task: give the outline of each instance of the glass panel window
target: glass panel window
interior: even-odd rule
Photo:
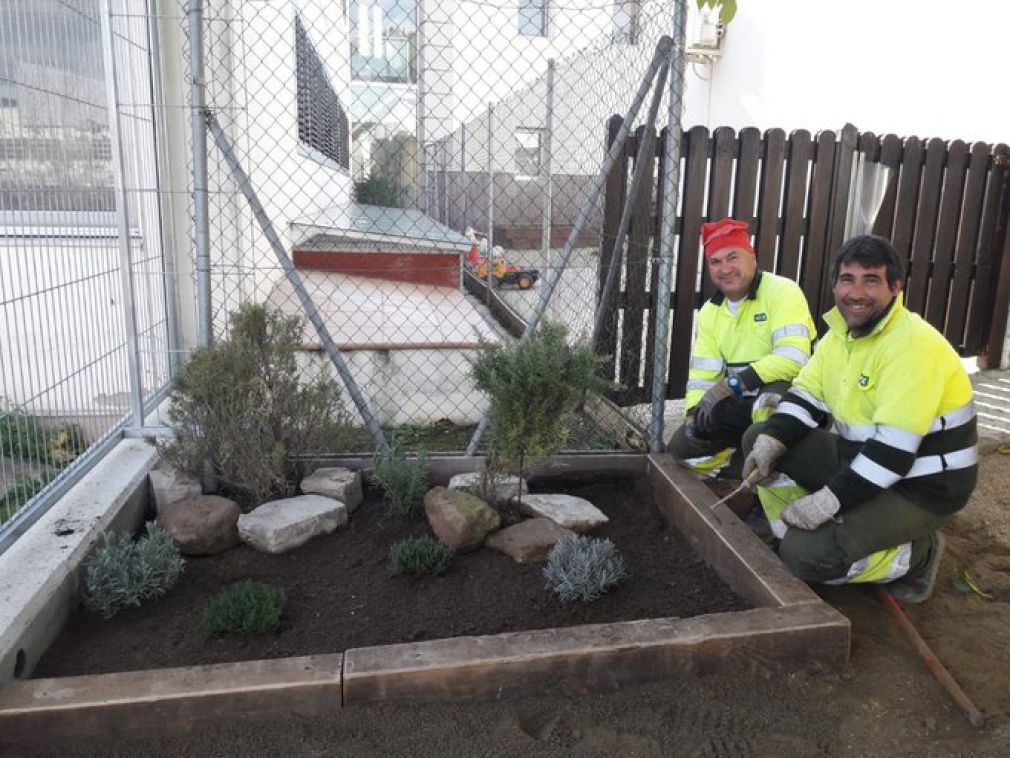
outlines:
[[[530,37],[547,37],[548,8],[547,0],[519,0],[518,31],[521,36]]]
[[[522,128],[515,131],[516,144],[516,175],[522,177],[537,177],[541,175],[542,159],[543,129],[536,129]]]
[[[350,29],[350,64],[352,78],[356,80],[396,83],[416,83],[417,19],[417,0],[348,0],[348,18]]]

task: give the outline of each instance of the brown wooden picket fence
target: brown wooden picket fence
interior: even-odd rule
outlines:
[[[1002,264],[1010,252],[1010,150],[1007,146],[863,133],[848,125],[840,133],[797,131],[718,128],[711,132],[700,125],[683,134],[681,184],[674,245],[675,275],[670,299],[672,315],[667,397],[682,397],[685,390],[695,311],[714,290],[704,275],[699,233],[703,222],[729,216],[749,222],[761,268],[795,279],[804,290],[816,319],[833,305],[828,278],[831,259],[843,241],[853,165],[858,153],[894,169],[872,231],[890,239],[907,266],[906,303],[941,331],[963,356],[994,356],[998,362],[1010,306],[1010,267]],[[635,198],[622,273],[623,286],[606,307],[607,317],[596,349],[609,358],[607,368],[620,386],[611,398],[623,405],[645,402],[651,397],[656,272],[650,261],[656,254],[664,137],[661,132],[648,159],[660,164]],[[632,134],[607,181],[600,258],[599,296],[609,264],[639,142],[646,135],[642,126]],[[622,120],[616,115],[608,122],[608,145],[614,140]]]

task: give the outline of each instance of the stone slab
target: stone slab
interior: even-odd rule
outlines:
[[[520,505],[520,512],[529,516],[546,518],[568,529],[581,534],[587,533],[609,522],[609,518],[588,500],[565,494],[550,494],[538,493],[523,496]]]
[[[256,549],[271,553],[280,553],[296,548],[317,535],[330,533],[348,522],[347,506],[342,502],[317,495],[303,495],[264,503],[252,511],[239,517],[238,530],[242,540]]]
[[[353,513],[363,500],[361,473],[344,467],[322,467],[303,478],[300,484],[300,488],[304,494],[316,494],[341,501],[346,505],[349,513]]]
[[[547,518],[532,518],[491,534],[485,541],[485,546],[505,553],[520,563],[537,563],[546,561],[549,553],[556,543],[563,539],[576,536],[575,532],[562,526]]]
[[[528,486],[525,480],[520,481],[519,477],[512,475],[508,475],[497,480],[494,489],[494,502],[506,502],[517,493],[517,489],[521,486],[521,490],[524,495],[528,493]],[[481,489],[480,484],[482,475],[478,472],[467,472],[454,475],[449,479],[448,490],[462,490],[481,497]]]

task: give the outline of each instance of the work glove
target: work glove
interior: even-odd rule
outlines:
[[[767,434],[759,434],[756,439],[752,448],[743,463],[742,474],[744,481],[749,485],[757,484],[770,476],[778,459],[785,453],[787,448],[781,441]],[[756,474],[755,478],[751,478],[751,474]]]
[[[707,390],[698,404],[694,424],[697,429],[705,433],[710,433],[714,427],[714,411],[717,405],[724,400],[736,396],[730,388],[725,377]]]
[[[798,499],[788,506],[782,513],[782,520],[787,524],[804,530],[811,531],[834,518],[840,508],[840,502],[833,492],[826,486],[813,493]]]

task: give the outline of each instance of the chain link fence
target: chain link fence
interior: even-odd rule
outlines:
[[[435,423],[468,430],[480,420],[485,406],[468,373],[478,343],[509,341],[535,316],[542,292],[582,212],[586,218],[542,317],[567,325],[573,340],[591,337],[597,300],[602,203],[593,193],[607,150],[607,119],[630,106],[661,37],[673,28],[670,2],[382,0],[269,0],[239,3],[209,0],[203,6],[203,64],[206,99],[265,213],[253,213],[219,144],[208,149],[208,297],[213,335],[223,335],[229,314],[242,302],[257,301],[292,314],[305,311],[263,227],[271,224],[372,414],[383,429],[423,429]],[[305,364],[323,368],[330,363],[318,334],[307,336]],[[599,444],[575,434],[571,445]],[[192,4],[176,6],[181,23]]]
[[[129,414],[140,415],[156,401],[166,385],[172,353],[160,192],[155,140],[154,86],[147,3],[142,0],[117,1],[114,15],[107,0],[9,0],[0,5],[0,550],[28,524],[26,504],[44,495],[51,500],[81,475],[117,438]]]
[[[567,325],[572,341],[591,337],[600,283],[601,193],[609,117],[631,106],[662,36],[672,31],[672,2],[522,0],[8,0],[0,9],[0,550],[126,433],[147,436],[164,423],[158,411],[174,371],[194,348],[225,336],[231,312],[250,301],[316,320],[306,331],[301,361],[305,370],[338,372],[364,430],[346,452],[371,452],[405,429],[432,449],[465,450],[486,407],[470,378],[471,361],[482,342],[509,343],[540,317]],[[587,416],[572,429],[570,449],[613,447],[613,435]]]

